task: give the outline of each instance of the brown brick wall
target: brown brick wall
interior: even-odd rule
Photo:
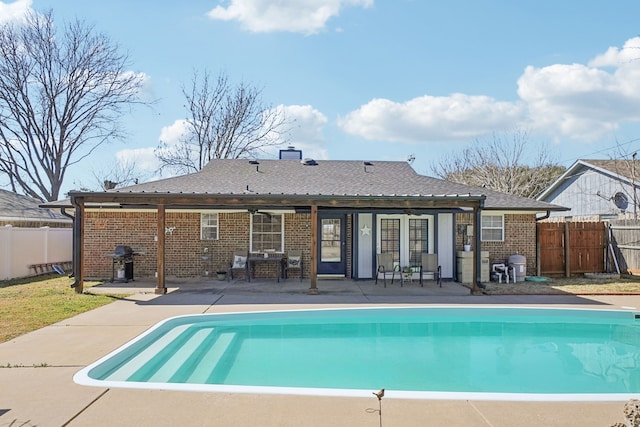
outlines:
[[[526,257],[526,263],[527,275],[535,275],[536,269],[536,226],[535,215],[531,214],[505,214],[505,238],[503,242],[482,242],[482,251],[489,251],[489,257],[490,263],[507,263],[509,256],[517,253]],[[456,224],[471,225],[473,222],[473,214],[456,214]],[[460,233],[456,233],[456,249],[462,251],[464,235]]]
[[[172,232],[165,234],[165,272],[168,277],[195,277],[208,275],[213,277],[217,271],[226,271],[231,261],[234,250],[238,249],[249,250],[249,214],[241,212],[235,213],[219,213],[219,240],[200,240],[200,212],[167,212],[165,222],[166,228],[173,228]],[[89,279],[109,279],[112,274],[112,260],[105,255],[112,252],[116,245],[127,245],[142,253],[134,258],[134,278],[154,278],[157,267],[157,244],[155,237],[157,230],[157,215],[155,211],[143,212],[116,212],[88,211],[85,216],[85,276]],[[285,217],[285,250],[303,250],[304,277],[309,277],[310,265],[309,243],[311,239],[309,214],[299,214],[287,213]],[[271,264],[258,264],[255,271],[256,277],[274,277],[276,267]],[[202,259],[208,255],[210,260]]]
[[[166,227],[174,227],[173,232],[165,235],[165,268],[167,277],[193,277],[204,276],[206,270],[212,278],[218,270],[226,270],[231,260],[233,251],[237,248],[249,249],[249,214],[245,212],[231,213],[219,213],[219,240],[200,241],[200,214],[195,212],[167,212]],[[157,216],[155,211],[144,212],[110,211],[87,211],[85,223],[85,275],[87,279],[109,279],[112,273],[112,261],[105,254],[112,252],[116,245],[129,245],[135,250],[144,253],[134,258],[134,278],[154,278],[157,267],[157,243],[154,239],[157,226]],[[536,228],[534,215],[525,214],[519,215],[507,214],[505,218],[505,242],[482,242],[482,250],[490,251],[490,263],[506,261],[511,254],[519,253],[527,258],[527,274],[535,274],[536,238]],[[285,250],[301,250],[303,254],[303,276],[308,279],[310,271],[310,247],[311,235],[309,214],[286,213],[285,218]],[[276,267],[271,264],[259,264],[255,270],[256,277],[274,277]],[[349,238],[347,244],[347,277],[351,277],[352,244]],[[472,214],[458,214],[456,218],[457,224],[472,224]],[[347,215],[347,236],[351,236],[352,216]],[[462,250],[463,234],[457,234],[456,248]],[[208,253],[211,261],[203,261],[203,255]]]

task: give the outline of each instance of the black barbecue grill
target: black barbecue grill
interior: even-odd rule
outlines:
[[[126,282],[130,280],[134,281],[134,255],[137,255],[137,252],[133,251],[131,247],[126,245],[117,245],[114,250],[113,253],[107,254],[107,257],[112,258],[112,273],[111,282],[118,280]],[[115,275],[117,270],[117,276]]]

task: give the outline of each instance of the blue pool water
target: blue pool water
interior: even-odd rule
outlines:
[[[240,313],[181,316],[163,321],[139,337],[76,374],[74,380],[80,384],[109,387],[152,388],[180,390],[371,396],[371,392],[385,387],[387,397],[529,400],[627,400],[640,394],[640,315],[622,311],[478,307],[415,308],[374,308]]]

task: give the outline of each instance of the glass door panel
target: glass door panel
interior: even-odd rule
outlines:
[[[342,247],[341,224],[341,219],[337,218],[331,218],[329,219],[322,219],[321,224],[322,233],[321,235],[320,262],[342,262]]]

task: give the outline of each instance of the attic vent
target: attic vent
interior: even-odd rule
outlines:
[[[318,164],[317,163],[314,159],[308,158],[306,158],[300,161],[304,165],[310,166],[314,166]]]
[[[363,163],[364,167],[364,172],[367,172],[367,166],[373,166],[373,163],[368,161],[364,161]]]
[[[259,172],[259,162],[256,160],[251,160],[250,159],[249,164],[257,166],[256,167],[256,172]]]

